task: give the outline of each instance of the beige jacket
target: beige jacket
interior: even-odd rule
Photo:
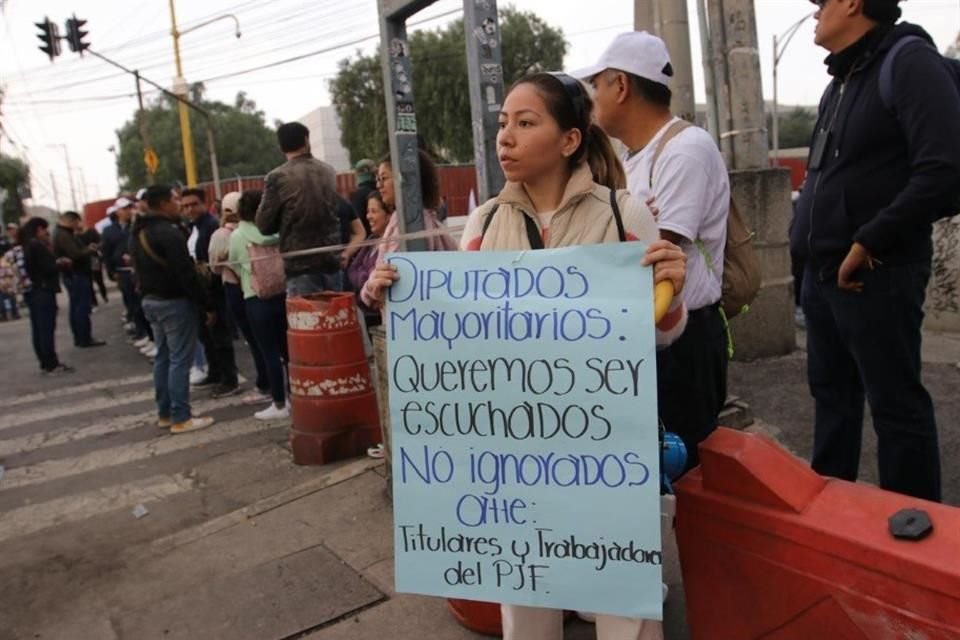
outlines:
[[[558,208],[551,219],[545,243],[546,249],[580,245],[619,242],[619,235],[610,202],[610,189],[595,183],[586,163],[582,163],[572,174]],[[509,182],[499,194],[470,213],[460,244],[462,250],[522,250],[530,248],[524,216],[531,218],[542,231],[533,205],[522,184]],[[627,240],[637,240],[650,243],[660,238],[653,214],[624,190],[616,193]],[[659,348],[669,345],[681,335],[686,326],[687,314],[680,296],[676,296],[667,314],[656,328],[656,341]],[[497,212],[484,235],[483,225],[489,213],[496,204]]]

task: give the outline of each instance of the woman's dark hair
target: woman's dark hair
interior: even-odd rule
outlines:
[[[23,245],[35,238],[39,229],[45,229],[49,228],[49,223],[45,219],[38,217],[32,217],[27,222],[22,225],[18,231],[18,244]]]
[[[434,209],[439,205],[440,199],[440,184],[438,171],[435,162],[429,153],[422,149],[418,149],[418,155],[421,189],[423,204],[424,208],[429,209]],[[382,158],[378,164],[386,164],[392,166],[390,154],[388,153]],[[395,193],[395,199],[399,198],[400,193]]]
[[[595,182],[616,189],[626,188],[626,178],[622,165],[614,152],[607,135],[591,121],[593,103],[581,84],[566,74],[534,73],[523,76],[512,85],[507,95],[520,85],[531,84],[544,101],[550,114],[562,130],[578,129],[581,134],[581,143],[569,159],[571,170],[584,160],[588,163]]]
[[[392,215],[393,211],[392,207],[387,206],[383,199],[382,194],[377,190],[372,190],[367,197],[367,201],[376,200],[380,205],[382,209],[386,212],[388,216]]]
[[[254,220],[262,198],[262,191],[258,190],[246,190],[241,195],[238,205],[238,214],[241,221],[253,222]]]

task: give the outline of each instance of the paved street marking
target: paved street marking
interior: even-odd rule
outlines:
[[[82,402],[58,401],[55,405],[20,413],[9,413],[0,415],[0,430],[37,422],[70,416],[81,413],[97,411],[103,409],[153,400],[155,395],[153,389],[147,391],[129,392],[115,397],[105,396],[96,397]]]
[[[0,457],[26,453],[49,447],[57,446],[90,438],[131,430],[145,426],[155,429],[156,411],[152,410],[110,419],[84,427],[72,427],[32,434],[6,440],[0,439]],[[207,400],[191,403],[195,415],[202,415],[219,408],[241,404],[243,399],[240,395],[226,398]],[[251,406],[251,413],[255,409]]]
[[[47,420],[70,416],[77,414],[142,402],[154,399],[155,393],[152,387],[147,390],[134,392],[127,391],[115,396],[104,395],[91,398],[82,402],[73,402],[58,400],[55,405],[21,413],[0,414],[0,431],[10,428]],[[246,380],[240,375],[238,383],[243,384]]]
[[[66,496],[49,501],[20,507],[6,512],[0,520],[0,542],[14,537],[27,535],[46,528],[79,521],[121,508],[131,508],[138,504],[151,502],[189,491],[192,487],[192,482],[181,474],[171,476],[156,476],[116,486],[111,486],[82,493]]]
[[[60,479],[176,452],[241,436],[269,430],[286,425],[286,421],[261,422],[247,418],[215,424],[205,430],[179,435],[165,435],[153,440],[138,442],[100,450],[72,458],[45,461],[30,466],[8,469],[0,483],[0,492]]]
[[[4,399],[0,399],[0,409],[44,400],[48,398],[62,402],[65,396],[135,384],[140,384],[152,381],[152,374],[146,374],[105,380],[47,391],[22,395]]]

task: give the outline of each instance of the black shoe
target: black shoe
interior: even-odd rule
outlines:
[[[105,346],[107,343],[101,340],[91,339],[90,341],[82,343],[78,343],[74,346],[81,348],[89,348],[94,347]]]
[[[217,380],[208,376],[199,382],[191,385],[191,387],[198,388],[213,386],[213,385],[218,384]]]
[[[211,398],[216,399],[232,396],[240,393],[240,387],[236,384],[229,385],[227,384],[219,384],[211,391]]]

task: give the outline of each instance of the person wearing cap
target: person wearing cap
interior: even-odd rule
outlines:
[[[370,193],[376,190],[376,182],[377,166],[373,160],[365,158],[358,161],[354,167],[357,185],[356,189],[350,194],[350,203],[364,228],[364,236],[368,236],[371,232],[370,224],[366,217],[368,200]]]
[[[69,320],[75,346],[81,348],[97,347],[105,345],[105,341],[94,339],[92,335],[91,315],[92,311],[92,298],[91,261],[97,250],[96,244],[82,244],[78,234],[81,224],[81,217],[76,211],[65,211],[60,215],[53,241],[55,257],[62,260],[61,267],[63,282],[68,294],[69,304]]]
[[[590,82],[594,90],[595,121],[608,135],[620,139],[627,149],[622,159],[627,175],[627,186],[632,196],[659,209],[657,221],[661,236],[682,247],[687,257],[687,280],[682,293],[689,315],[685,332],[677,341],[657,354],[658,408],[665,428],[680,435],[688,450],[687,470],[698,464],[697,445],[715,430],[726,396],[727,362],[727,335],[720,305],[726,226],[730,195],[728,173],[720,152],[709,133],[672,115],[670,109],[673,70],[667,49],[662,39],[643,31],[618,34],[593,66],[570,74]]]
[[[138,348],[146,347],[149,340],[149,326],[139,311],[140,307],[130,263],[129,247],[130,237],[130,224],[137,207],[136,201],[121,196],[107,211],[113,223],[105,228],[102,234],[100,248],[108,278],[116,282],[119,289],[127,316],[133,324],[131,337]]]
[[[942,213],[956,213],[950,206],[960,188],[960,100],[956,80],[928,34],[917,25],[897,21],[901,14],[897,0],[817,0],[815,43],[830,52],[824,61],[832,79],[822,99],[810,155],[806,182],[796,203],[796,215],[791,234],[791,249],[806,261],[801,300],[807,325],[808,381],[815,408],[812,467],[821,474],[853,481],[858,478],[865,397],[869,402],[876,437],[880,488],[933,501],[941,500],[940,452],[933,404],[921,377],[921,328],[926,287],[932,271],[932,220]],[[887,58],[893,54],[889,77],[882,74]],[[886,99],[880,87],[886,76],[890,91]]]

